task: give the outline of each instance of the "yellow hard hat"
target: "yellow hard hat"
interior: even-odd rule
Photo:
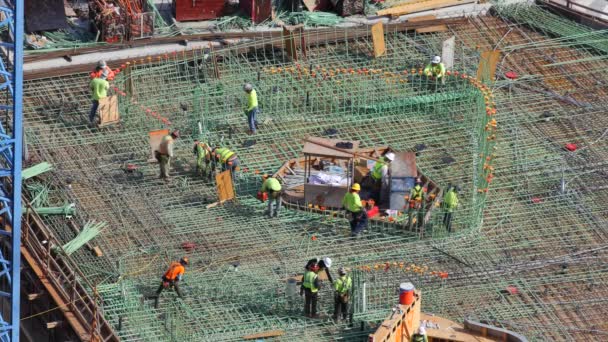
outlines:
[[[358,183],[354,183],[351,187],[351,190],[360,191],[361,189],[360,185]]]
[[[269,175],[267,174],[263,174],[262,178],[265,179],[269,178]]]

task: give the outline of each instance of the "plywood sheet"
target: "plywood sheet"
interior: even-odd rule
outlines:
[[[455,38],[455,36],[454,36],[444,41],[443,40],[442,49],[442,62],[447,70],[452,70],[454,65]]]
[[[434,15],[422,15],[417,17],[409,18],[408,17],[407,22],[417,22],[426,21],[435,20],[438,18]]]
[[[374,53],[374,57],[379,57],[385,54],[386,50],[384,37],[383,22],[379,22],[375,24],[371,28],[373,43]]]
[[[500,58],[501,50],[492,50],[490,51],[485,51],[481,53],[480,61],[477,72],[477,80],[484,82],[493,82],[494,80],[497,64]]]
[[[108,125],[114,124],[119,122],[120,118],[118,110],[118,99],[116,95],[113,95],[99,100],[99,108],[100,122],[99,126],[102,127]]]
[[[424,11],[459,5],[473,3],[477,0],[426,0],[428,1],[423,1],[409,4],[401,5],[383,10],[378,11],[376,15],[382,16],[386,15],[397,16]]]
[[[161,129],[163,130],[158,130],[150,131],[149,134],[149,141],[151,152],[150,160],[148,161],[156,161],[154,151],[158,150],[160,144],[163,137],[169,134],[169,129]]]
[[[316,137],[307,137],[303,149],[303,153],[312,155],[328,157],[341,158],[343,159],[348,158],[353,158],[358,149],[360,142],[358,141],[351,141],[336,139],[331,139]],[[350,142],[354,145],[352,149],[346,149],[335,147],[338,142]]]
[[[220,203],[228,200],[234,199],[235,195],[232,181],[231,172],[227,170],[216,175],[216,180],[218,196]]]

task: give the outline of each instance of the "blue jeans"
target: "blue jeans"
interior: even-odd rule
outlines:
[[[92,125],[94,122],[95,118],[99,105],[99,101],[97,100],[92,100],[92,106],[89,115],[89,121]]]
[[[257,120],[257,115],[259,111],[258,107],[256,107],[247,113],[247,117],[249,128],[252,133],[254,133],[256,132]]]
[[[362,210],[358,213],[350,213],[351,215],[350,225],[351,229],[351,236],[355,236],[359,234],[360,232],[366,228],[368,219],[367,212],[364,210]]]

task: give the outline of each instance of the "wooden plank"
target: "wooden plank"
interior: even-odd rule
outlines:
[[[103,256],[103,253],[99,246],[94,246],[93,248],[93,252],[95,255],[95,256],[99,257]]]
[[[412,18],[408,18],[407,21],[408,22],[412,23],[415,22],[426,21],[431,20],[435,20],[437,19],[435,15],[420,15],[422,16],[417,16]]]
[[[482,52],[477,72],[477,80],[484,82],[493,82],[494,80],[497,64],[500,58],[501,50],[491,50]]]
[[[118,109],[118,95],[113,95],[99,100],[99,112],[100,120],[99,127],[105,126],[118,123],[120,120]]]
[[[243,336],[242,339],[247,340],[265,338],[283,336],[286,332],[282,330],[270,330],[272,331],[267,331]]]
[[[383,23],[379,22],[372,26],[371,30],[373,43],[374,53],[375,58],[385,55],[386,51],[384,36]]]
[[[218,194],[219,202],[223,202],[229,200],[234,199],[235,195],[232,182],[231,171],[227,170],[216,175],[217,190]]]
[[[378,11],[376,15],[380,16],[388,15],[393,16],[398,16],[407,14],[412,13],[424,11],[465,4],[472,3],[476,2],[476,0],[429,0],[410,4],[401,5],[387,9]]]
[[[431,26],[415,29],[416,33],[423,33],[440,32],[444,32],[448,31],[448,29],[446,25],[433,25],[435,26]]]
[[[455,36],[454,36],[444,41],[443,40],[442,49],[442,62],[447,70],[452,70],[454,65],[455,38]]]

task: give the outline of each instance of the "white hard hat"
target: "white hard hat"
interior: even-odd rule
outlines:
[[[435,56],[433,57],[431,62],[436,64],[441,62],[441,57],[439,56]]]
[[[323,260],[324,263],[327,268],[330,268],[332,264],[332,260],[328,257],[324,257]]]
[[[390,152],[385,155],[385,158],[392,162],[395,158],[395,154],[392,152]]]
[[[418,330],[418,333],[421,335],[425,335],[426,333],[425,327],[421,325]]]
[[[251,91],[253,88],[252,84],[248,83],[247,82],[244,86],[244,90],[247,91]]]

